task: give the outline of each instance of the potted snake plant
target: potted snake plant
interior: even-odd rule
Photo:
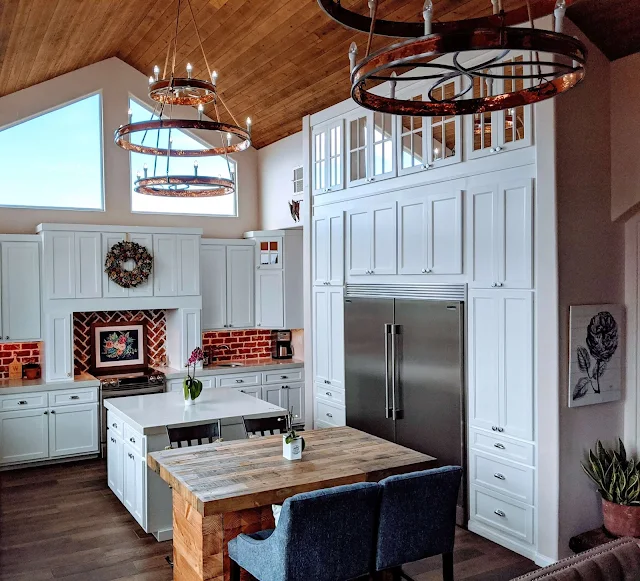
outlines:
[[[595,450],[589,450],[588,462],[582,464],[583,470],[596,485],[602,498],[604,522],[605,529],[612,535],[620,537],[626,536],[640,537],[640,463],[628,457],[623,442],[619,440],[618,451],[605,448],[600,441],[597,441]]]

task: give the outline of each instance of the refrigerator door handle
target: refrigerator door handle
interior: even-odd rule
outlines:
[[[399,382],[398,347],[397,338],[400,333],[400,325],[394,325],[390,325],[391,329],[391,361],[392,359],[391,387],[392,420],[402,419],[402,411],[397,400],[397,392],[399,388]]]
[[[389,389],[390,379],[390,373],[391,369],[389,364],[390,346],[389,348],[392,330],[391,332],[392,324],[384,324],[385,332],[385,401],[385,416],[387,419],[391,418],[392,410],[390,403],[390,393]]]

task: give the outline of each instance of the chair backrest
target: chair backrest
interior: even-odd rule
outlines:
[[[279,522],[274,534],[280,550],[285,556],[283,578],[295,581],[342,581],[369,574],[374,560],[375,540],[379,487],[376,483],[358,483],[351,485],[335,487],[296,495],[285,500],[283,504]]]
[[[257,418],[243,418],[244,427],[247,437],[272,435],[286,433],[287,429],[285,416],[273,416],[275,417]]]
[[[212,443],[220,438],[221,433],[220,426],[220,422],[217,421],[212,423],[199,425],[181,427],[173,428],[167,427],[167,432],[171,448],[182,448],[184,443],[186,446],[199,445],[206,443]]]
[[[378,571],[397,566],[431,556],[453,551],[456,520],[456,507],[462,472],[460,467],[449,466],[430,470],[389,477],[380,482],[381,492],[376,557],[376,567]]]
[[[640,549],[638,545],[639,539],[623,538],[558,562],[550,566],[517,578],[511,581],[532,581],[540,579],[546,581],[571,581],[579,579],[586,581],[637,581],[640,575]]]

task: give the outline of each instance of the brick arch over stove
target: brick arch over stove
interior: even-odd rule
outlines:
[[[99,322],[109,323],[116,322],[136,322],[145,321],[147,325],[147,353],[149,365],[166,359],[166,320],[164,310],[138,310],[128,311],[79,312],[73,314],[74,336],[74,374],[88,371],[90,365],[91,343],[91,324]]]

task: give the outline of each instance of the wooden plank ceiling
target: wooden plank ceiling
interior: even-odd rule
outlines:
[[[302,116],[319,111],[349,97],[347,50],[353,39],[363,48],[367,36],[345,29],[325,16],[314,0],[191,0],[210,65],[219,72],[219,86],[222,96],[238,120],[252,116],[254,145],[259,148],[300,130]],[[154,65],[163,66],[169,42],[175,29],[176,0],[0,0],[0,97],[110,57],[118,57],[146,75],[151,74]],[[610,58],[622,56],[621,52],[637,50],[637,32],[640,27],[640,0],[583,0],[570,10],[573,18],[586,29],[593,25],[595,42],[601,42]],[[207,75],[186,4],[183,0],[176,69],[183,72],[187,62],[193,63],[195,76]],[[490,14],[491,0],[434,0],[434,16],[443,21]],[[419,20],[422,0],[381,0],[378,17],[402,20]],[[607,26],[610,11],[601,9],[602,4],[617,5],[616,17],[624,16],[617,31]],[[366,0],[343,0],[344,6],[366,12]],[[526,0],[502,0],[506,10],[522,5]],[[619,36],[627,31],[636,42],[624,42]],[[374,48],[389,43],[389,39],[377,39]],[[586,5],[584,14],[579,10],[582,3]]]

